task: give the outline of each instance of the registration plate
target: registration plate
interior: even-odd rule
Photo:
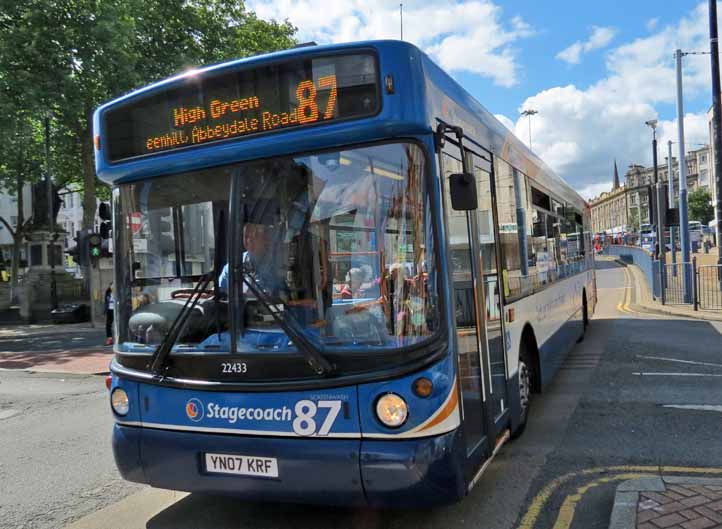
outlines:
[[[232,454],[221,454],[205,453],[205,459],[206,469],[208,472],[262,477],[275,478],[279,477],[277,459],[273,458]]]

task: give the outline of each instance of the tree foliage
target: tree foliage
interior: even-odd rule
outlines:
[[[58,183],[79,183],[84,194],[84,227],[91,227],[95,214],[96,192],[92,136],[92,111],[103,102],[188,68],[288,47],[294,44],[295,28],[289,24],[261,20],[247,10],[242,2],[230,0],[27,0],[23,2],[0,0],[0,98],[7,102],[1,109],[3,116],[22,116],[30,123],[39,123],[49,114],[53,122],[51,171]],[[27,166],[25,179],[31,180],[39,175],[37,166]],[[6,170],[0,173],[0,186],[8,186],[12,178]],[[9,152],[2,151],[4,161],[17,155],[17,150]]]
[[[710,192],[704,188],[698,188],[688,193],[688,202],[689,216],[690,220],[695,220],[700,222],[704,225],[707,225],[714,217],[714,209],[711,203],[712,198]]]

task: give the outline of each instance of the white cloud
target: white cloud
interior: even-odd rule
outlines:
[[[506,128],[513,132],[515,129],[515,125],[513,121],[507,117],[501,114],[495,114],[495,118],[501,122]]]
[[[589,39],[583,42],[577,41],[557,54],[555,57],[570,64],[578,64],[581,60],[582,53],[587,53],[591,51],[603,48],[609,45],[616,34],[616,29],[609,27],[601,27],[593,26]]]
[[[603,192],[608,192],[612,189],[612,185],[610,181],[610,183],[603,183],[591,184],[577,191],[583,197],[588,200],[599,196]]]
[[[659,20],[658,18],[652,18],[647,21],[646,26],[647,30],[651,31],[655,30],[658,24]]]
[[[411,0],[404,3],[403,21],[404,25],[404,39],[417,45],[430,54],[445,69],[455,71],[468,71],[492,79],[496,84],[506,87],[516,85],[519,67],[513,43],[534,34],[532,29],[519,15],[505,20],[501,8],[489,0],[437,0],[429,2]],[[325,0],[252,0],[248,7],[265,19],[288,20],[299,28],[299,39],[312,40],[320,43],[341,42],[371,39],[397,39],[400,35],[399,4],[380,0],[353,0],[341,2],[329,2]]]
[[[535,108],[539,113],[532,118],[533,148],[556,172],[588,196],[610,188],[613,176],[613,162],[616,157],[621,179],[630,163],[651,164],[651,132],[644,121],[659,118],[655,106],[661,104],[675,106],[675,73],[673,55],[675,49],[704,50],[708,45],[706,4],[701,4],[675,25],[662,28],[657,32],[621,45],[610,51],[606,58],[606,76],[588,87],[570,85],[549,88],[526,99],[518,109]],[[704,55],[684,57],[684,78],[685,100],[709,91],[709,57]],[[698,147],[692,143],[708,143],[707,116],[702,112],[685,114],[685,131],[687,150]],[[659,120],[659,160],[664,160],[667,150],[667,140],[677,141],[676,120]],[[515,135],[526,143],[528,137],[527,118],[517,118],[514,127]],[[676,142],[673,154],[677,156]]]
[[[616,30],[614,28],[606,27],[594,27],[591,35],[584,47],[584,51],[588,52],[594,50],[603,48],[610,44],[616,34]]]
[[[559,59],[570,64],[578,64],[580,61],[581,54],[583,50],[583,43],[580,41],[578,41],[573,44],[558,53],[555,57]]]

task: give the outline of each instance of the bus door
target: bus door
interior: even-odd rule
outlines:
[[[454,138],[445,137],[443,147],[439,146],[439,163],[444,201],[444,212],[449,255],[453,303],[455,318],[458,375],[461,397],[462,426],[466,450],[467,463],[465,470],[467,482],[471,482],[484,462],[491,456],[494,446],[494,411],[490,394],[491,384],[489,358],[486,340],[486,314],[480,253],[478,211],[455,211],[451,206],[449,180],[451,174],[471,171],[469,163],[472,158]]]
[[[508,406],[507,387],[507,374],[502,303],[504,281],[499,276],[501,253],[497,235],[498,221],[496,201],[494,167],[490,153],[475,154],[468,149],[469,163],[476,180],[478,205],[477,220],[481,277],[483,308],[484,313],[482,334],[486,347],[490,369],[488,379],[492,404],[493,419],[495,423],[503,423]],[[497,436],[500,432],[501,427],[497,425],[494,431]]]

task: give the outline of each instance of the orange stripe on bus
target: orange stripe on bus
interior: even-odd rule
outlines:
[[[442,422],[452,414],[456,407],[458,402],[458,398],[457,383],[455,382],[452,388],[451,393],[452,391],[451,397],[445,406],[437,416],[424,427],[421,431],[427,430],[433,427]]]

